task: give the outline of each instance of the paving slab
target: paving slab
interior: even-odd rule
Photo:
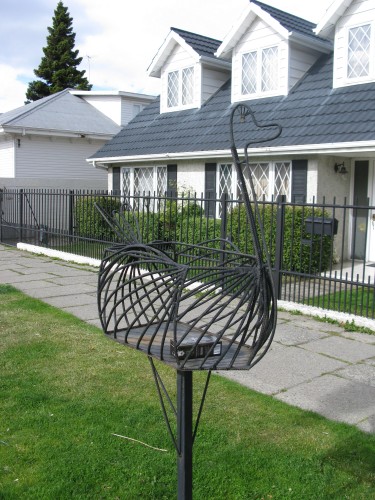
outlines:
[[[63,297],[67,295],[74,295],[78,294],[92,291],[92,286],[83,284],[81,285],[77,285],[73,288],[68,286],[55,286],[49,287],[45,289],[36,288],[27,292],[29,295],[35,298],[42,299],[54,297]],[[20,285],[19,288],[22,289],[22,285]]]
[[[91,305],[94,303],[96,306],[95,298],[91,295],[83,293],[81,294],[68,295],[62,296],[48,297],[43,299],[46,303],[63,309],[74,306]]]
[[[282,323],[281,326],[278,322],[277,329],[275,335],[274,340],[281,343],[285,345],[298,345],[303,344],[310,341],[320,339],[328,335],[324,332],[308,329],[303,328],[303,329],[295,327],[290,321]]]
[[[53,276],[49,273],[44,273],[44,272],[28,274],[21,274],[18,272],[14,272],[10,270],[8,271],[0,271],[0,282],[10,284],[21,284],[28,281],[37,282],[41,280],[46,280],[51,278]]]
[[[47,280],[42,279],[40,280],[30,280],[16,283],[16,287],[26,293],[30,290],[39,289],[46,289],[50,287],[54,287],[56,285],[55,284]]]
[[[375,414],[375,387],[365,384],[344,379],[335,375],[327,374],[318,378],[282,393],[275,395],[275,398],[285,402],[320,414],[330,419],[355,424],[362,422],[366,419],[372,418]]]
[[[248,372],[244,371],[230,371],[223,373],[227,377],[237,381],[255,390],[268,394],[273,395],[299,385],[321,375],[323,373],[332,372],[348,365],[341,361],[330,358],[317,353],[307,351],[297,347],[286,347],[273,344],[270,350],[264,358]]]
[[[95,302],[94,304],[78,306],[72,306],[65,308],[65,311],[70,313],[79,318],[85,321],[92,320],[99,320],[98,309],[97,305]]]
[[[336,375],[346,379],[351,380],[365,384],[375,387],[375,366],[363,363],[365,364],[361,364],[351,365],[345,368],[337,370],[335,373]]]
[[[335,335],[304,344],[304,349],[319,353],[349,362],[358,362],[375,356],[375,345],[366,344],[355,340],[345,338]]]
[[[89,284],[96,288],[97,288],[98,279],[97,275],[90,273],[85,273],[82,277],[81,273],[79,276],[60,277],[54,276],[49,279],[53,284],[63,286],[74,286],[77,284]]]

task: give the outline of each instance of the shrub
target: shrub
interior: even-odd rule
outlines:
[[[321,235],[312,235],[306,232],[305,221],[306,217],[329,217],[328,213],[324,210],[310,207],[294,206],[286,206],[285,211],[285,218],[283,232],[284,241],[283,248],[283,259],[282,270],[312,274],[322,272],[329,267],[333,244],[333,236]],[[248,253],[254,253],[254,246],[251,236],[250,228],[247,219],[244,205],[238,205],[228,213],[228,223],[227,232],[230,236],[234,244],[238,246],[241,251]],[[275,266],[276,246],[276,219],[277,211],[275,205],[268,204],[260,206],[260,216],[264,229],[265,237],[271,260],[271,264]],[[259,220],[257,220],[258,235],[260,238]]]
[[[80,237],[91,238],[101,240],[115,240],[117,237],[107,222],[94,206],[95,203],[99,204],[109,215],[115,210],[119,210],[120,206],[120,201],[116,198],[104,196],[83,195],[76,198],[74,209],[74,218],[75,234]]]

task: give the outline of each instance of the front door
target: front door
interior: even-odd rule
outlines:
[[[362,260],[366,260],[366,251],[369,228],[369,210],[366,208],[353,208],[352,243],[352,258]],[[354,167],[354,181],[353,202],[354,206],[358,206],[365,207],[369,206],[368,189],[369,167],[369,163],[366,159],[365,161],[356,161]]]

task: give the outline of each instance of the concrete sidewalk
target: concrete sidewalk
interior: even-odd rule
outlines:
[[[375,433],[375,336],[352,332],[347,332],[339,326],[318,321],[308,316],[296,315],[286,312],[279,312],[276,336],[269,352],[264,359],[250,371],[220,373],[248,387],[295,406],[316,412],[330,419],[353,424],[366,432]],[[97,268],[55,260],[49,257],[38,256],[22,251],[0,245],[0,283],[10,284],[27,294],[64,310],[91,324],[100,327],[96,301],[97,277]]]

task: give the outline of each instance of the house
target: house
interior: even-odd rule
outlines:
[[[283,193],[292,202],[331,200],[346,200],[361,205],[375,205],[375,5],[373,0],[335,0],[317,25],[255,0],[251,0],[242,16],[222,41],[173,28],[149,67],[149,75],[161,79],[161,96],[148,106],[114,138],[98,150],[90,159],[93,164],[108,169],[109,188],[121,189],[124,195],[145,191],[164,192],[176,185],[207,196],[213,193],[218,197],[227,192],[236,195],[237,183],[230,153],[229,116],[235,104],[243,102],[251,106],[259,122],[279,122],[283,128],[281,136],[271,142],[255,145],[250,149],[255,186],[258,196],[270,199]],[[353,211],[352,220],[340,222],[347,233],[348,257],[375,262],[375,208],[374,211]]]
[[[85,160],[116,134],[146,105],[153,100],[154,96],[115,91],[100,92],[88,91],[65,90],[0,115],[0,188],[9,187],[83,189],[107,189],[107,172],[91,169]]]

